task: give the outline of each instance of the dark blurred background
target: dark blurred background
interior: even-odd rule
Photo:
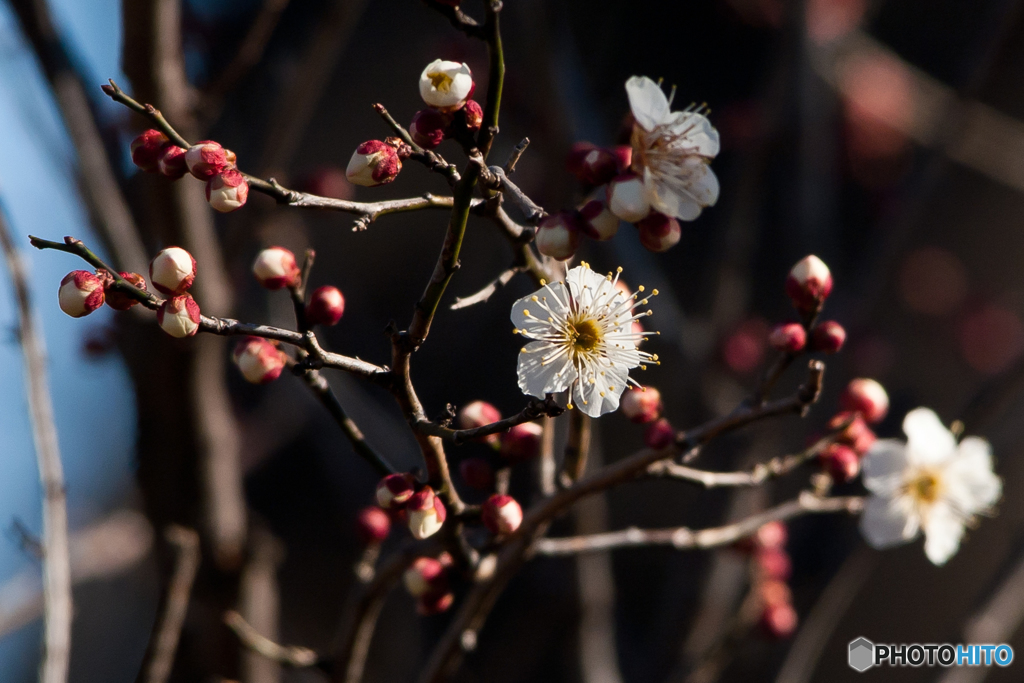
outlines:
[[[887,387],[894,406],[878,434],[897,437],[904,412],[922,404],[992,440],[1006,494],[995,519],[985,519],[946,568],[928,564],[918,542],[883,554],[866,549],[851,518],[815,517],[790,524],[794,596],[803,625],[792,639],[777,641],[751,634],[729,650],[718,681],[853,681],[845,644],[860,635],[877,642],[1024,642],[1024,556],[1020,453],[1024,335],[1024,17],[1016,0],[702,0],[698,2],[558,2],[507,0],[502,16],[507,70],[501,129],[491,158],[501,161],[525,135],[532,143],[516,170],[516,182],[548,211],[577,205],[584,191],[563,168],[572,142],[616,143],[628,108],[623,83],[635,73],[676,85],[676,106],[706,102],[723,143],[713,167],[721,181],[721,200],[684,228],[681,244],[663,255],[646,252],[628,225],[609,243],[588,242],[580,256],[600,270],[622,265],[627,283],[659,287],[651,348],[663,361],[640,379],[661,389],[671,422],[682,428],[730,410],[754,384],[767,357],[766,329],[792,314],[781,286],[790,265],[812,251],[828,262],[837,283],[826,313],[847,327],[848,347],[828,361],[825,396],[806,420],[783,419],[717,442],[701,459],[710,470],[740,467],[800,448],[836,412],[838,391],[854,376],[875,377]],[[134,173],[125,149],[145,123],[104,101],[97,85],[113,75],[140,100],[156,103],[189,139],[212,138],[237,152],[242,169],[309,190],[362,201],[448,191],[441,178],[412,163],[386,188],[352,188],[341,172],[358,143],[390,134],[369,104],[380,101],[403,124],[422,106],[415,83],[424,65],[437,57],[470,63],[481,89],[487,74],[486,50],[415,0],[133,0],[56,2],[45,18],[45,3],[14,0],[3,8],[5,63],[32,67],[9,71],[2,96],[44,143],[21,154],[49,154],[62,175],[46,180],[67,197],[79,197],[78,228],[117,258],[116,222],[97,205],[77,141],[24,114],[33,107],[92,119],[146,254],[179,242],[199,259],[198,300],[215,313],[291,327],[288,296],[261,291],[248,271],[255,253],[269,244],[318,252],[312,284],[335,284],[346,294],[346,316],[323,336],[328,347],[378,363],[389,362],[384,325],[406,319],[431,272],[447,220],[442,212],[389,216],[356,233],[350,216],[282,208],[256,193],[236,214],[211,218],[198,183]],[[141,511],[156,530],[173,521],[204,529],[204,559],[173,680],[314,681],[320,676],[243,662],[217,615],[246,598],[263,606],[247,616],[282,641],[329,651],[359,552],[352,523],[356,509],[371,503],[376,478],[301,384],[288,376],[266,387],[247,386],[227,364],[223,339],[170,341],[149,322],[123,316],[100,326],[66,325],[52,362],[110,369],[100,387],[136,399],[93,418],[94,430],[121,433],[135,410],[137,431],[119,436],[120,450],[138,449],[116,467],[63,434],[74,529],[88,529],[124,506]],[[701,554],[642,548],[587,559],[536,559],[511,583],[456,681],[681,681],[724,635],[747,587],[745,560],[732,549]],[[508,307],[531,288],[521,277],[480,306],[439,313],[430,341],[416,354],[412,374],[429,415],[482,398],[510,415],[522,407]],[[143,653],[170,553],[156,532],[153,552],[77,584],[72,682],[132,681]],[[555,524],[554,534],[630,526],[712,526],[792,497],[807,480],[799,474],[754,492],[703,492],[669,480],[624,485]],[[370,654],[366,681],[410,681],[450,617],[416,617],[412,599],[399,590],[387,601]],[[415,468],[419,453],[389,395],[338,373],[329,380],[368,438],[397,463]],[[509,248],[492,224],[472,218],[461,263],[444,302],[473,293],[511,263]],[[23,619],[5,627],[4,681],[33,679],[39,630]],[[70,231],[39,201],[22,211],[16,195],[0,187],[22,247],[29,231],[54,240]],[[612,462],[641,446],[642,429],[611,414],[597,422],[596,457]],[[0,616],[9,617],[13,585],[36,567],[8,534]],[[872,680],[933,681],[946,672],[926,667],[870,671]],[[36,296],[49,336],[57,325],[56,272]],[[69,107],[59,78],[70,74],[85,86],[87,107]],[[38,274],[78,267],[61,254],[31,254]],[[1018,665],[953,680],[1019,681]],[[102,466],[121,473],[115,486],[75,486],[77,476],[102,480]],[[33,167],[8,163],[4,183],[32,183]],[[34,106],[25,100],[42,79],[58,87]],[[30,491],[35,475],[23,466],[8,486]],[[526,471],[513,479],[513,495],[528,497]],[[29,499],[9,516],[39,520]],[[154,35],[152,17],[166,10],[173,19]],[[453,448],[455,464],[484,446]],[[210,499],[222,502],[222,517],[208,520]],[[447,142],[439,151],[461,165],[456,146]],[[3,429],[27,434],[20,417]],[[56,393],[69,380],[54,370]],[[779,393],[803,379],[794,371]],[[93,392],[81,377],[73,391]],[[145,525],[132,531],[148,545]]]

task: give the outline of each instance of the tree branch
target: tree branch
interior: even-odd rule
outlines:
[[[238,638],[242,645],[252,651],[283,666],[294,668],[304,668],[317,666],[321,659],[319,655],[311,649],[299,646],[283,646],[263,636],[244,619],[241,614],[235,611],[229,611],[224,614],[224,622]]]
[[[501,274],[482,289],[475,294],[465,297],[456,297],[456,301],[450,306],[450,310],[457,310],[488,301],[495,292],[506,285],[513,279],[513,277],[525,269],[520,266],[515,266],[505,270]]]
[[[422,433],[439,437],[458,445],[489,435],[506,432],[516,425],[535,420],[544,416],[557,416],[563,413],[564,409],[556,403],[553,397],[549,395],[545,400],[531,399],[530,403],[521,411],[517,414],[490,424],[470,429],[464,429],[454,430],[431,421],[423,421],[415,424],[415,428]]]

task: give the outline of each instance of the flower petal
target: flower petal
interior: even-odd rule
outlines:
[[[929,509],[927,517],[924,521],[925,545],[925,554],[934,565],[942,565],[957,552],[964,530],[962,518],[950,506],[940,502],[935,504]]]
[[[1001,496],[1002,488],[1001,479],[992,472],[991,447],[986,439],[975,437],[967,437],[961,442],[956,456],[945,469],[945,478],[948,488],[948,496],[952,505],[964,515],[969,516],[987,509],[996,503]]]
[[[957,446],[955,438],[932,410],[925,408],[918,408],[907,413],[903,422],[903,429],[908,438],[907,457],[910,464],[915,465],[939,464],[949,460],[956,454]]]
[[[566,354],[551,358],[557,351],[558,347],[551,343],[534,341],[526,345],[520,353],[518,361],[518,384],[523,393],[543,399],[545,394],[563,391],[576,379],[576,371]]]
[[[564,303],[567,299],[565,286],[559,282],[546,285],[532,294],[517,300],[513,306],[510,318],[517,329],[521,330],[525,336],[536,339],[546,337],[557,329],[556,323],[558,318],[563,318],[569,310]],[[540,301],[534,302],[532,296],[537,296]],[[551,312],[543,309],[545,305]],[[548,318],[555,318],[551,322]]]
[[[670,109],[668,100],[660,86],[648,77],[633,76],[626,83],[626,89],[632,112],[638,124],[646,130],[651,131],[670,117]]]
[[[614,411],[618,408],[620,397],[627,385],[628,370],[624,367],[607,364],[601,364],[594,368],[588,377],[586,371],[576,387],[574,401],[577,408],[589,416],[595,418],[607,413]]]
[[[904,497],[887,498],[873,495],[868,498],[861,519],[860,527],[863,535],[871,546],[878,549],[884,549],[905,543],[913,539],[919,531],[919,517],[911,502]]]
[[[881,496],[893,496],[902,485],[907,464],[906,449],[903,443],[894,439],[883,439],[875,442],[865,454],[862,464],[863,471],[862,480],[865,487],[871,492]]]
[[[672,130],[675,134],[684,136],[683,139],[686,146],[691,152],[706,157],[716,157],[720,150],[720,140],[718,131],[704,115],[694,112],[673,112],[674,120],[671,124]]]

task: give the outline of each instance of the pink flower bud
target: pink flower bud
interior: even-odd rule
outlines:
[[[464,116],[466,127],[470,132],[476,132],[481,128],[483,119],[483,110],[480,104],[474,100],[470,99],[465,104],[462,110]]]
[[[103,305],[105,298],[102,280],[94,274],[84,270],[76,270],[67,274],[62,280],[59,287],[59,306],[67,315],[77,318],[87,315]]]
[[[768,338],[769,343],[777,350],[786,353],[796,353],[800,351],[805,347],[807,339],[807,335],[803,326],[797,323],[782,323],[773,327]]]
[[[428,616],[441,613],[449,609],[454,601],[454,594],[450,592],[432,592],[423,596],[417,600],[417,612],[424,616]]]
[[[440,498],[435,495],[431,487],[427,486],[411,496],[406,505],[406,510],[408,514],[408,524],[410,531],[414,538],[421,540],[431,536],[440,530],[446,517],[446,510]]]
[[[620,402],[620,411],[634,423],[645,424],[655,421],[660,417],[663,407],[660,393],[655,387],[633,387],[623,393]]]
[[[359,145],[353,154],[346,169],[346,177],[352,184],[368,187],[376,186],[392,182],[398,175],[402,167],[402,163],[396,148],[380,140],[369,140]]]
[[[376,499],[379,505],[385,509],[395,508],[404,504],[411,498],[415,491],[415,480],[410,474],[396,473],[384,477],[378,484],[376,490]]]
[[[458,416],[459,429],[473,429],[485,426],[501,420],[501,413],[492,405],[483,401],[474,401],[460,409]],[[480,440],[489,443],[497,443],[500,439],[499,434],[492,434],[484,437]]]
[[[419,557],[407,568],[403,575],[403,582],[410,595],[418,598],[433,592],[445,592],[448,584],[444,566],[436,559],[428,557]]]
[[[836,482],[845,482],[850,481],[858,475],[860,470],[860,464],[857,452],[849,446],[841,443],[833,443],[824,449],[820,455],[820,460],[827,471]]]
[[[791,605],[792,601],[792,592],[788,585],[782,581],[771,579],[766,579],[757,582],[754,587],[755,594],[761,604],[767,606]]]
[[[228,152],[218,142],[208,140],[199,142],[193,145],[186,151],[185,160],[189,170],[194,177],[204,181],[223,171],[233,163],[233,152],[230,159]]]
[[[179,247],[169,247],[160,251],[152,260],[149,268],[150,280],[157,290],[166,295],[178,295],[190,288],[196,276],[196,261],[189,252]]]
[[[443,111],[454,111],[460,108],[472,94],[475,88],[470,68],[466,64],[438,59],[428,64],[420,76],[419,87],[421,96],[426,104]]]
[[[600,241],[608,240],[615,236],[619,228],[620,222],[619,218],[610,211],[605,200],[603,191],[598,196],[590,200],[579,209],[582,230],[587,236]]]
[[[634,174],[623,174],[612,180],[607,186],[607,201],[610,211],[624,221],[636,223],[647,217],[651,210],[642,178]]]
[[[156,172],[158,168],[158,161],[162,149],[168,142],[167,136],[158,130],[151,129],[143,132],[133,140],[130,147],[132,160],[141,170],[148,172]]]
[[[618,161],[615,154],[610,151],[595,146],[587,142],[573,144],[567,159],[567,169],[581,181],[592,186],[602,185],[613,179],[618,174]]]
[[[832,430],[839,429],[843,424],[848,423],[836,437],[840,443],[848,445],[859,455],[863,455],[877,439],[876,435],[870,428],[859,413],[839,412],[828,423],[828,429]]]
[[[464,460],[460,463],[459,470],[461,476],[464,482],[473,489],[484,491],[492,490],[495,482],[495,478],[493,469],[486,459],[478,457],[471,457]]]
[[[783,550],[779,548],[764,548],[757,551],[754,558],[757,575],[761,578],[782,581],[786,580],[791,576],[792,564],[789,555]]]
[[[565,260],[571,258],[578,248],[581,234],[580,223],[577,213],[570,211],[561,211],[546,217],[540,221],[535,239],[537,247],[541,254],[560,260]]]
[[[129,309],[139,303],[138,300],[126,294],[107,284],[105,286],[105,297],[107,305],[116,310],[124,311]],[[119,276],[137,288],[147,292],[147,287],[146,282],[142,275],[132,272],[121,272]],[[110,284],[114,280],[110,278]]]
[[[495,535],[507,535],[515,532],[519,527],[523,518],[523,512],[519,503],[509,495],[501,494],[494,494],[486,500],[481,509],[482,521],[485,527]]]
[[[785,523],[778,521],[773,521],[762,525],[754,535],[754,541],[757,547],[762,548],[783,548],[788,540],[788,531]]]
[[[674,218],[652,211],[648,216],[636,223],[639,233],[640,240],[644,247],[653,252],[658,253],[666,251],[677,244],[681,238],[681,228],[679,222]]]
[[[616,158],[619,173],[624,173],[630,169],[631,165],[633,149],[631,145],[617,145],[612,150]]]
[[[246,380],[254,384],[265,384],[275,380],[279,377],[286,363],[286,356],[273,342],[259,337],[247,337],[239,342],[236,346],[233,353],[233,359]]]
[[[336,325],[343,315],[345,302],[342,294],[338,288],[331,286],[323,286],[314,290],[306,307],[306,316],[308,324],[319,324],[329,326]]]
[[[228,213],[239,209],[246,203],[249,190],[249,187],[243,175],[233,167],[229,167],[207,180],[206,187],[206,198],[212,208],[221,213]]]
[[[177,180],[184,176],[188,170],[185,158],[186,149],[172,144],[167,144],[162,149],[159,155],[157,163],[158,169],[161,174],[173,180]]]
[[[797,263],[791,270],[787,277],[785,284],[785,290],[796,308],[803,312],[809,312],[820,306],[829,295],[833,286],[833,280],[828,266],[815,255],[809,255]]]
[[[293,252],[283,247],[275,246],[263,250],[258,254],[252,266],[252,270],[258,282],[267,289],[274,290],[295,286],[299,283],[301,272],[296,262]]]
[[[868,423],[875,424],[881,421],[886,415],[889,408],[889,399],[886,391],[882,385],[873,379],[859,378],[851,381],[840,396],[840,405],[845,411],[859,412]]]
[[[527,422],[514,426],[501,436],[501,455],[513,462],[520,462],[533,459],[539,454],[541,436],[543,432],[542,426],[534,422]]]
[[[666,418],[661,418],[650,424],[645,431],[644,440],[646,446],[651,449],[660,450],[667,448],[675,442],[676,434],[674,429]]]
[[[181,338],[192,336],[198,331],[201,320],[201,313],[198,305],[189,294],[183,294],[178,296],[170,297],[161,304],[157,311],[157,320],[160,327],[172,337]]]
[[[769,637],[777,639],[783,639],[792,636],[798,626],[798,617],[794,609],[790,604],[784,605],[772,605],[766,606],[762,614],[760,622],[762,628]]]
[[[442,112],[433,108],[427,108],[416,112],[409,127],[409,132],[413,141],[425,149],[432,149],[441,144],[447,135],[447,131],[452,119],[451,114]]]
[[[846,334],[845,330],[838,322],[832,321],[825,321],[820,323],[812,330],[810,342],[810,349],[813,351],[821,351],[827,353],[837,353],[843,346],[846,339]]]
[[[378,544],[384,541],[390,533],[391,522],[387,513],[375,506],[370,506],[358,511],[356,519],[356,533],[361,542],[365,545]]]

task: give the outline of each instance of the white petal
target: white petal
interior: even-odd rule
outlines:
[[[572,381],[576,379],[576,371],[566,354],[542,363],[542,359],[556,351],[556,346],[546,342],[531,342],[524,347],[519,356],[518,363],[518,384],[523,393],[543,399],[546,393],[555,393],[566,390]]]
[[[902,486],[907,465],[906,450],[904,443],[894,439],[883,439],[875,442],[865,454],[862,464],[863,471],[862,480],[865,487],[870,491],[881,496],[891,496]]]
[[[873,495],[868,498],[861,519],[860,528],[867,542],[874,548],[881,549],[892,547],[910,541],[917,535],[919,528],[919,517],[913,506],[905,497],[887,498]]]
[[[922,465],[939,464],[947,461],[953,457],[957,449],[955,437],[944,425],[932,410],[925,408],[918,408],[906,414],[903,424],[903,429],[908,438],[907,455],[908,461],[913,465]]]
[[[633,76],[626,83],[626,88],[632,112],[638,124],[646,130],[650,131],[667,120],[670,115],[669,103],[660,86],[648,77]]]
[[[705,116],[694,112],[674,112],[674,120],[671,125],[673,133],[685,135],[685,145],[693,153],[707,157],[716,157],[720,150],[720,144],[719,133]]]
[[[535,338],[543,336],[553,331],[552,324],[547,321],[551,316],[557,324],[559,318],[564,318],[568,310],[564,303],[567,299],[565,286],[561,283],[556,282],[545,286],[533,294],[524,297],[516,301],[512,309],[510,317],[516,329],[521,329],[526,336]],[[532,300],[532,296],[537,296],[551,312],[545,311],[541,304]],[[526,315],[525,311],[529,311],[530,315]]]
[[[925,554],[934,565],[942,565],[957,552],[964,530],[962,519],[951,507],[943,503],[937,503],[931,507],[924,522],[925,544]]]
[[[591,383],[591,377],[581,377],[575,391],[574,403],[576,408],[593,418],[617,410],[620,397],[627,384],[628,371],[625,367],[602,364],[595,368]]]
[[[992,472],[992,463],[991,448],[987,440],[976,437],[967,437],[961,442],[956,456],[944,470],[944,477],[948,490],[947,495],[954,506],[964,515],[971,515],[989,508],[997,502],[1001,495],[1002,485],[1000,478]]]

